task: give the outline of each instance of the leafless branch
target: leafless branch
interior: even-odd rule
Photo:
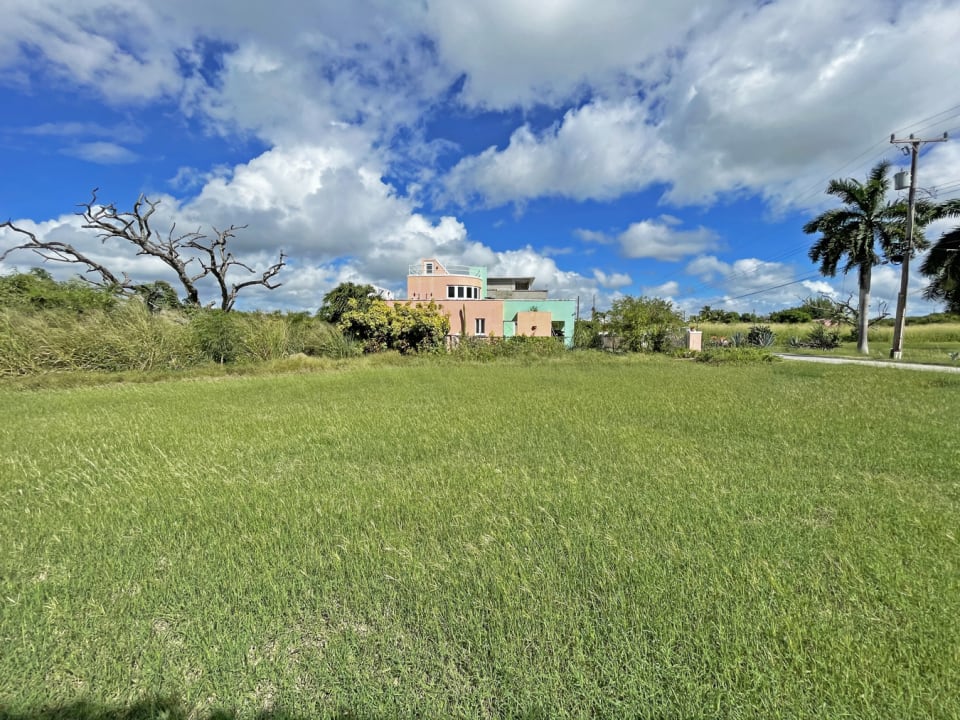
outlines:
[[[20,250],[30,250],[46,261],[81,264],[86,266],[85,273],[96,273],[100,279],[83,278],[96,287],[109,288],[131,294],[135,285],[125,273],[120,278],[103,265],[84,254],[68,243],[50,240],[41,240],[33,233],[17,226],[9,220],[0,224],[0,228],[6,228],[26,238],[25,242],[8,248],[0,254],[0,261],[5,260],[12,252]]]
[[[849,294],[846,300],[838,300],[834,301],[837,307],[842,309],[844,313],[855,320],[858,316],[858,307],[853,304],[853,294]],[[890,316],[889,307],[887,301],[879,301],[877,307],[877,315],[873,318],[868,318],[867,325],[869,327]]]

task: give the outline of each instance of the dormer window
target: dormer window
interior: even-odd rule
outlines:
[[[426,262],[424,268],[425,266],[425,274],[434,274],[434,263],[430,262]]]

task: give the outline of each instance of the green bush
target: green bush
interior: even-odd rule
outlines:
[[[349,300],[351,309],[344,313],[339,326],[342,332],[362,343],[365,352],[372,353],[392,349],[404,354],[416,352],[436,352],[443,348],[445,339],[450,329],[449,320],[435,303],[398,303],[391,305],[381,300],[373,300],[365,310],[353,300]]]
[[[793,324],[807,323],[813,321],[813,315],[805,309],[797,308],[790,308],[783,310],[777,311],[770,313],[769,318],[770,322]]]
[[[245,313],[198,309],[187,312],[163,310],[152,312],[140,298],[119,299],[114,307],[104,310],[87,309],[80,313],[68,308],[37,310],[30,306],[0,308],[0,375],[20,375],[60,370],[109,371],[181,369],[211,361],[221,364],[243,362],[268,362],[298,354],[342,358],[360,355],[360,347],[346,338],[333,326],[304,314]]]
[[[26,273],[15,273],[0,277],[0,306],[37,310],[51,310],[55,309],[68,310],[79,313],[94,310],[106,310],[117,306],[118,297],[110,291],[92,286],[78,277],[62,282],[55,281],[47,271],[41,268],[34,268]]]
[[[602,339],[600,334],[602,327],[600,322],[595,320],[578,320],[575,322],[573,346],[578,349],[599,349],[602,345]]]
[[[746,339],[746,344],[756,347],[765,348],[770,347],[774,344],[775,338],[775,334],[769,326],[763,325],[755,325],[750,327]]]

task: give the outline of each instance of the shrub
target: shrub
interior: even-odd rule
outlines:
[[[797,308],[790,308],[784,310],[776,311],[769,314],[769,321],[777,323],[792,324],[807,323],[813,321],[813,315],[805,309]]]
[[[366,309],[361,309],[354,300],[350,300],[351,309],[344,314],[339,326],[341,331],[362,343],[365,352],[369,353],[392,349],[405,353],[437,351],[443,348],[445,338],[450,329],[449,320],[434,302],[412,304],[408,302],[390,305],[381,300],[373,300]]]
[[[756,347],[765,348],[770,347],[774,344],[775,338],[775,334],[769,326],[763,325],[755,325],[750,327],[746,339],[746,344]]]
[[[0,375],[19,375],[60,370],[84,370],[103,371],[177,369],[202,361],[192,330],[178,316],[152,315],[142,302],[121,302],[116,308],[108,311],[89,310],[78,316],[74,311],[62,309],[39,312],[8,309],[0,310]]]
[[[834,349],[840,346],[841,339],[839,330],[828,328],[821,324],[817,324],[808,334],[804,340],[805,346],[818,349]]]

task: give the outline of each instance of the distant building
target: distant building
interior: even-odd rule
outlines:
[[[414,302],[435,302],[449,318],[452,336],[505,337],[523,336],[544,337],[562,337],[568,347],[572,348],[576,308],[576,300],[548,299],[548,290],[534,288],[535,277],[488,277],[486,268],[445,264],[432,257],[409,266],[407,281],[407,300]]]

